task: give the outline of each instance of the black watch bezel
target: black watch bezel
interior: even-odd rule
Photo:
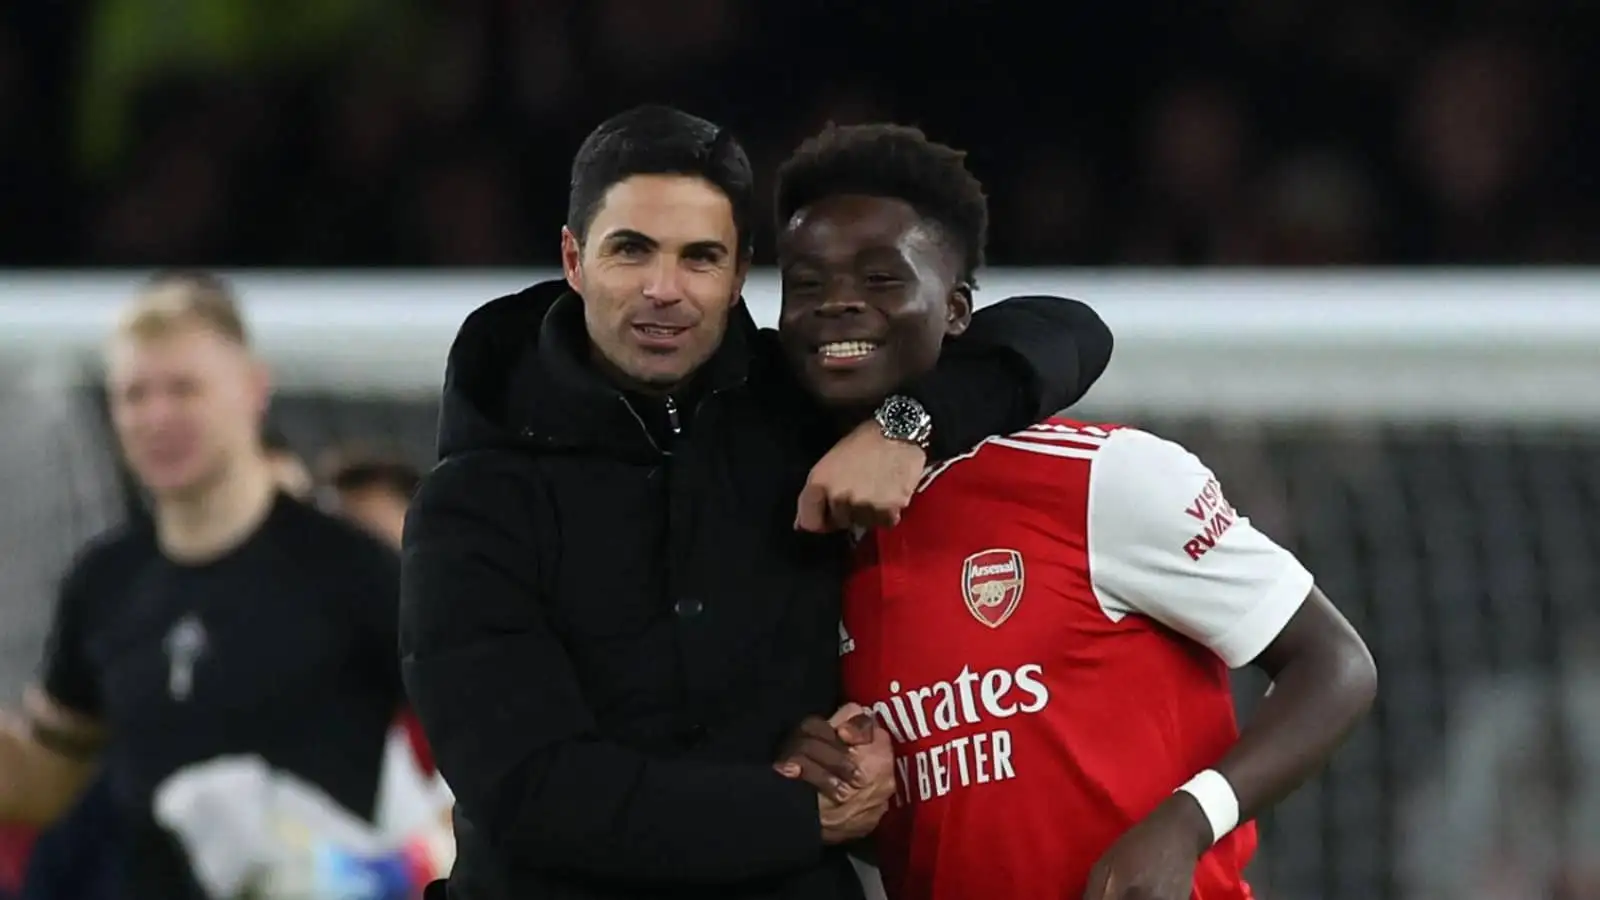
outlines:
[[[928,448],[932,432],[932,419],[922,404],[911,398],[900,395],[891,395],[881,403],[874,415],[884,437],[892,440],[913,444],[924,450]]]

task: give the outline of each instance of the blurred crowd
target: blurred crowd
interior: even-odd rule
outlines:
[[[825,122],[888,118],[920,124],[936,137],[968,149],[994,200],[993,261],[1002,264],[1244,264],[1567,263],[1600,261],[1600,198],[1594,166],[1600,138],[1600,54],[1592,53],[1600,6],[1575,0],[1259,0],[1061,5],[737,0],[305,0],[11,0],[0,9],[0,265],[540,265],[552,263],[565,209],[566,165],[581,136],[607,114],[642,100],[668,101],[734,126],[766,173],[803,137]]]

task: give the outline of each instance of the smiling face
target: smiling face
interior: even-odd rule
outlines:
[[[702,178],[673,175],[637,175],[612,185],[588,227],[586,240],[581,243],[570,229],[563,229],[563,263],[568,284],[583,298],[588,335],[605,364],[626,386],[666,391],[687,379],[714,354],[725,333],[730,312],[739,299],[748,263],[738,252],[738,238],[731,202],[721,190]]]
[[[962,333],[971,319],[971,289],[959,279],[963,256],[947,241],[936,223],[923,219],[909,203],[893,198],[846,194],[826,197],[795,212],[779,236],[779,260],[782,276],[781,340],[790,362],[808,389],[828,407],[861,410],[871,409],[904,384],[930,371],[937,362],[944,338]]]

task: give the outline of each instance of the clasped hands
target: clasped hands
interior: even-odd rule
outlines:
[[[868,836],[878,824],[896,790],[892,745],[887,730],[877,726],[870,713],[857,704],[847,704],[826,721],[819,716],[806,718],[785,743],[774,769],[784,776],[805,781],[817,789],[823,840],[829,844],[847,843]],[[1185,900],[1190,896],[1196,865],[1211,843],[1210,824],[1191,795],[1176,793],[1126,833],[1104,853],[1090,875],[1082,900]]]
[[[844,843],[865,837],[872,832],[887,809],[895,790],[893,750],[889,736],[863,707],[852,703],[840,708],[829,720],[816,716],[806,718],[784,744],[774,768],[783,776],[805,781],[817,789],[823,840],[830,844]]]

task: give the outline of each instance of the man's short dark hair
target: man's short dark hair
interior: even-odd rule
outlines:
[[[408,500],[414,495],[421,482],[422,476],[420,469],[399,456],[355,451],[334,451],[324,459],[322,480],[325,488],[340,492],[382,489]]]
[[[741,251],[750,252],[753,239],[754,182],[751,164],[744,149],[727,129],[678,109],[657,105],[638,106],[605,121],[589,134],[574,157],[570,181],[567,225],[582,243],[607,191],[614,185],[635,175],[682,175],[702,178],[722,192],[730,201]]]
[[[283,430],[275,425],[268,422],[263,428],[261,436],[261,444],[264,451],[271,454],[299,455]]]
[[[962,254],[961,279],[972,285],[984,261],[988,224],[987,200],[981,182],[966,168],[964,152],[929,139],[920,129],[897,124],[877,123],[847,126],[829,125],[820,133],[804,141],[778,169],[775,208],[778,230],[782,230],[796,212],[826,197],[852,193],[907,201],[921,216],[936,223]]]

